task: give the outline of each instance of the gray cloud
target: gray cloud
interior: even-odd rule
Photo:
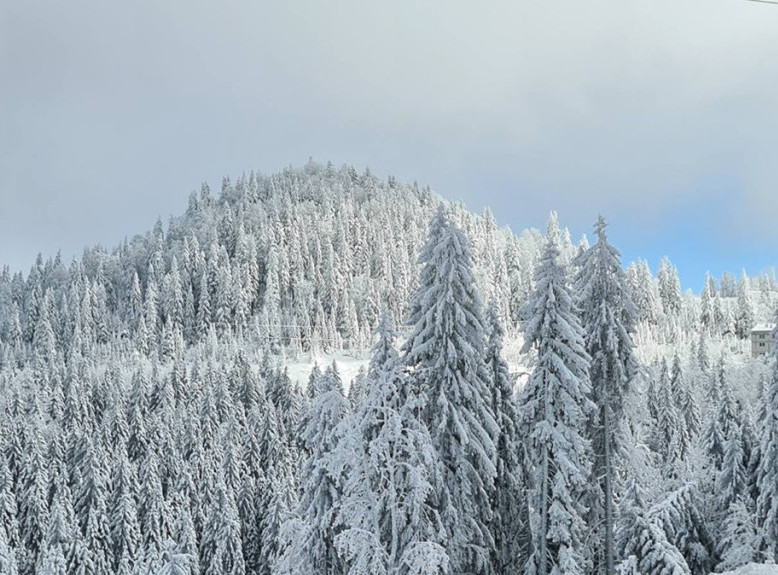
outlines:
[[[585,226],[599,210],[621,219],[634,233],[649,236],[672,210],[703,210],[725,229],[737,234],[746,229],[773,240],[777,235],[769,214],[777,208],[775,151],[778,131],[777,8],[734,0],[703,0],[508,2],[358,1],[226,2],[140,1],[120,5],[94,1],[13,0],[0,6],[0,66],[4,87],[0,92],[0,259],[26,269],[37,251],[51,253],[60,245],[69,256],[94,243],[111,244],[152,224],[157,215],[181,212],[188,192],[206,178],[216,185],[222,175],[253,169],[272,171],[313,157],[370,166],[375,171],[428,182],[445,195],[460,198],[476,209],[491,203],[501,221],[517,227],[540,224],[550,208],[557,208],[572,226]],[[718,211],[705,205],[713,194],[724,204]]]

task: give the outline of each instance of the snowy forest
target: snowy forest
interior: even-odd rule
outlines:
[[[751,328],[775,322],[778,288],[772,275],[706,277],[701,295],[683,290],[677,269],[665,258],[654,273],[646,261],[626,262],[610,242],[605,218],[593,223],[591,236],[575,241],[553,212],[544,231],[500,228],[489,210],[478,216],[424,188],[353,169],[312,162],[268,176],[253,173],[192,194],[184,214],[109,249],[93,246],[72,262],[40,255],[27,274],[0,271],[0,575],[705,575],[778,560],[778,370],[774,356],[752,357]],[[358,367],[353,377],[343,376],[345,364]]]

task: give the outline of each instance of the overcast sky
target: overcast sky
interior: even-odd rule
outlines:
[[[576,236],[588,229],[600,211],[612,222],[612,238],[628,258],[646,257],[653,266],[666,254],[680,267],[684,285],[699,289],[705,270],[755,273],[776,264],[778,212],[778,7],[739,0],[652,0],[368,1],[309,0],[224,2],[167,0],[130,2],[7,0],[0,2],[0,262],[27,271],[37,253],[77,256],[86,245],[111,245],[185,209],[187,195],[205,179],[218,188],[222,175],[236,176],[252,169],[267,173],[314,159],[370,167],[374,173],[427,183],[445,197],[463,200],[474,211],[490,204],[499,222],[515,229],[542,227],[551,208]]]

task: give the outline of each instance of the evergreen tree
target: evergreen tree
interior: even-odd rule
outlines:
[[[737,336],[743,339],[748,338],[755,322],[755,316],[753,304],[748,283],[748,279],[743,271],[742,277],[737,289],[737,311],[735,320]]]
[[[232,495],[225,483],[218,477],[203,533],[201,545],[203,575],[244,575],[245,567],[240,530],[240,524],[236,505]]]
[[[528,501],[525,494],[528,483],[528,470],[524,470],[527,462],[524,442],[520,436],[518,425],[519,419],[518,406],[514,397],[514,380],[502,355],[504,332],[499,320],[499,313],[495,304],[488,307],[489,336],[487,346],[487,367],[491,373],[492,387],[492,405],[500,432],[497,443],[497,473],[492,507],[493,511],[492,531],[495,544],[494,566],[497,573],[508,575],[523,573],[525,565],[532,553]]]
[[[633,477],[631,486],[621,506],[619,525],[616,535],[616,539],[620,555],[624,558],[619,566],[619,573],[635,575],[690,575],[690,570],[685,560],[676,547],[669,542],[662,528],[652,521],[645,507],[640,489]]]
[[[344,395],[336,370],[329,368],[317,383],[317,394],[306,415],[301,437],[304,448],[309,454],[303,468],[303,488],[298,513],[301,524],[292,544],[287,545],[280,560],[280,572],[295,575],[305,575],[313,572],[325,575],[342,575],[344,567],[335,545],[335,539],[339,532],[337,517],[345,479],[340,475],[333,475],[329,469],[329,461],[344,434],[344,428],[340,424],[348,414],[348,403]],[[287,530],[296,522],[290,520]]]
[[[112,489],[111,504],[109,510],[110,532],[112,545],[111,549],[114,561],[114,569],[119,573],[130,573],[136,562],[141,542],[141,534],[138,522],[135,495],[137,491],[137,481],[124,449],[120,447],[119,456],[115,462],[112,480]]]
[[[8,536],[4,527],[0,527],[0,573],[7,575],[18,575],[18,568],[15,548],[10,544]]]
[[[158,463],[156,455],[149,452],[140,464],[140,487],[138,512],[142,536],[142,548],[145,561],[156,561],[161,551],[163,542],[169,537],[169,510],[163,495]]]
[[[706,328],[709,332],[715,327],[714,306],[714,301],[716,294],[715,284],[709,272],[706,274],[704,286],[701,295],[700,304],[701,308],[700,315],[700,322],[704,328]]]
[[[615,520],[614,497],[616,473],[617,432],[623,416],[623,399],[636,370],[631,334],[634,330],[636,311],[626,292],[625,279],[620,263],[620,252],[608,242],[604,217],[600,217],[595,227],[598,242],[582,254],[578,263],[580,271],[576,280],[576,294],[584,330],[586,350],[591,360],[589,372],[592,386],[592,397],[598,409],[589,431],[593,441],[594,461],[593,471],[600,493],[596,494],[590,514],[589,523],[595,525],[602,523],[602,548],[605,565],[605,575],[614,575],[616,556],[613,534]]]
[[[733,422],[729,427],[724,442],[723,448],[722,467],[717,479],[717,492],[720,508],[726,512],[730,506],[746,495],[747,487],[746,469],[744,467],[744,454],[741,427]]]
[[[773,371],[767,387],[766,402],[761,429],[760,447],[761,459],[757,474],[757,483],[759,487],[756,509],[757,520],[762,539],[761,546],[768,558],[778,559],[778,362],[774,362]],[[774,332],[773,336],[778,343],[778,332]]]
[[[525,350],[537,349],[537,363],[522,396],[522,416],[531,439],[530,452],[536,476],[533,492],[534,508],[537,514],[536,555],[536,572],[540,575],[555,573],[584,573],[584,535],[585,525],[583,499],[591,469],[590,445],[584,436],[587,416],[596,408],[589,398],[591,390],[588,374],[589,357],[584,348],[583,330],[576,315],[564,268],[558,262],[559,254],[556,246],[550,239],[536,275],[536,290],[529,301],[525,315]]]
[[[160,566],[154,575],[197,575],[198,572],[193,563],[193,558],[190,554],[176,552],[175,545],[171,541],[167,541],[164,549],[161,555]]]
[[[26,431],[27,440],[26,450],[23,457],[21,465],[19,510],[21,539],[24,546],[24,555],[21,562],[21,571],[23,575],[30,573],[36,558],[41,549],[47,529],[49,512],[47,497],[48,474],[45,459],[42,452],[42,439],[38,428],[30,426]]]
[[[73,512],[69,493],[66,486],[56,494],[48,521],[45,538],[42,542],[42,546],[35,569],[35,573],[42,573],[56,575],[64,575],[72,570],[68,565],[67,557],[79,534],[72,528],[73,518]],[[28,571],[23,572],[33,573],[31,565]]]
[[[671,452],[678,447],[672,443],[678,430],[681,419],[677,411],[670,379],[669,375],[666,370],[666,365],[663,361],[663,367],[657,391],[657,432],[658,436],[656,444],[664,464],[671,460],[675,461],[678,454]]]
[[[676,316],[680,313],[682,304],[680,280],[679,280],[677,270],[673,264],[666,257],[661,260],[659,267],[658,276],[659,291],[662,302],[663,309],[666,314]]]
[[[404,347],[406,365],[413,370],[415,381],[426,401],[421,417],[431,432],[433,444],[441,460],[443,480],[434,496],[448,534],[448,549],[453,572],[491,573],[491,557],[494,544],[489,527],[491,520],[490,500],[496,475],[494,442],[499,431],[490,407],[489,376],[485,362],[485,341],[480,298],[476,290],[471,255],[464,235],[451,221],[444,208],[440,208],[430,223],[429,235],[419,257],[422,267],[420,284],[411,301],[410,312],[411,334]]]
[[[707,519],[702,512],[702,503],[698,488],[694,483],[684,483],[662,495],[661,499],[650,508],[649,515],[651,521],[661,528],[669,542],[680,551],[693,575],[704,575],[709,574],[716,562],[715,545],[711,538]]]
[[[690,382],[684,376],[683,370],[681,365],[680,356],[676,353],[674,358],[671,385],[674,394],[676,406],[681,418],[679,422],[680,431],[683,435],[684,443],[682,447],[681,457],[686,458],[692,442],[699,431],[701,423],[701,416],[700,409]]]
[[[417,575],[446,572],[449,560],[444,547],[444,532],[438,512],[431,504],[431,496],[438,473],[438,461],[427,430],[418,418],[416,407],[419,400],[413,395],[407,395],[397,354],[391,351],[394,334],[385,320],[379,329],[379,336],[366,383],[367,395],[358,412],[341,424],[348,428],[338,448],[332,455],[331,466],[335,475],[345,475],[346,481],[338,518],[345,529],[336,537],[336,544],[348,562],[348,575],[366,575],[376,573]]]
[[[723,531],[719,545],[719,552],[721,559],[717,567],[717,571],[722,572],[734,570],[747,564],[756,561],[759,544],[759,540],[753,514],[746,503],[742,500],[738,500],[728,508]]]

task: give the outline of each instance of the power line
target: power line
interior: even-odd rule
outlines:
[[[778,2],[770,0],[746,0],[751,2],[768,4],[778,5]]]

